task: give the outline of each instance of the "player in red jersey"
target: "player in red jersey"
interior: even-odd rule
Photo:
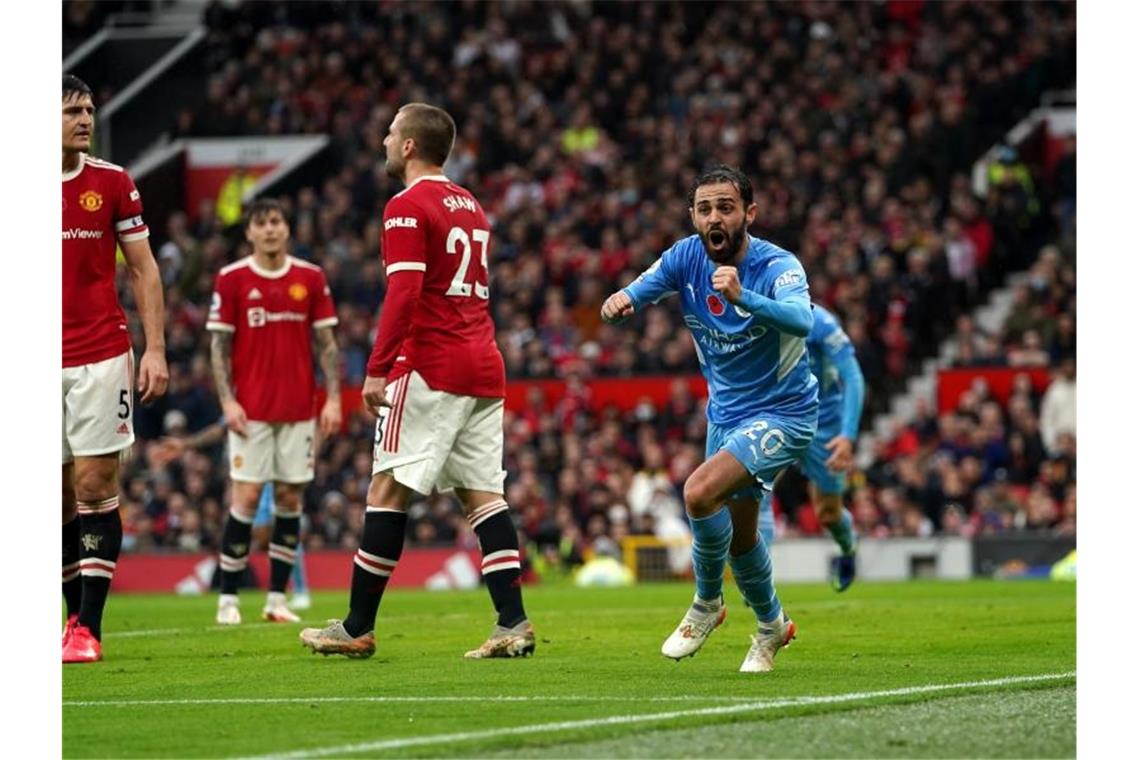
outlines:
[[[64,75],[62,85],[63,298],[62,577],[68,617],[63,639],[63,663],[91,662],[101,660],[101,618],[123,538],[118,493],[119,453],[133,444],[133,359],[126,319],[116,292],[116,247],[121,246],[147,344],[138,366],[137,387],[145,404],[165,393],[168,375],[164,351],[163,294],[159,272],[150,247],[139,194],[129,175],[121,167],[88,156],[94,125],[94,107],[90,88],[75,76]]]
[[[263,199],[250,204],[245,220],[245,237],[252,247],[252,254],[222,269],[217,276],[207,328],[211,333],[211,359],[214,378],[228,429],[232,503],[224,529],[219,562],[222,574],[216,621],[220,624],[240,624],[237,590],[248,561],[252,526],[263,484],[275,483],[274,523],[269,545],[270,585],[262,619],[277,622],[296,622],[300,619],[286,606],[285,588],[293,568],[299,538],[303,488],[314,476],[314,424],[312,408],[316,385],[311,359],[314,347],[326,382],[327,399],[318,417],[321,437],[331,435],[341,423],[338,351],[334,333],[337,317],[327,282],[320,267],[288,255],[289,228],[280,203]]]
[[[379,416],[363,534],[354,562],[349,614],[344,621],[302,631],[300,640],[315,652],[368,658],[375,650],[373,630],[381,596],[403,548],[410,494],[455,490],[483,551],[482,573],[498,617],[491,635],[480,647],[465,654],[467,658],[508,657],[532,654],[536,640],[521,599],[519,542],[503,493],[503,413],[505,374],[489,310],[488,262],[491,227],[476,198],[441,173],[455,138],[455,121],[442,109],[414,102],[399,109],[385,141],[388,174],[403,181],[406,189],[391,199],[384,210],[383,255],[389,285],[363,390],[364,404]]]

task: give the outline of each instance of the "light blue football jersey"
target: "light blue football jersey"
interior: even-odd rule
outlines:
[[[813,305],[814,319],[812,330],[807,340],[811,369],[819,383],[819,429],[845,433],[849,438],[854,438],[858,431],[863,397],[862,377],[854,377],[859,374],[853,345],[833,313],[817,304]],[[856,393],[858,397],[845,404],[845,393]]]
[[[791,417],[815,415],[818,402],[817,381],[811,371],[805,339],[763,325],[758,317],[740,306],[734,306],[712,288],[712,274],[718,266],[710,260],[697,234],[677,242],[625,290],[638,310],[675,293],[680,295],[685,324],[691,331],[709,391],[708,420],[722,426],[756,417],[760,413],[774,413]],[[797,257],[772,243],[749,235],[747,255],[737,266],[742,287],[774,300],[800,296],[809,304],[807,277]]]

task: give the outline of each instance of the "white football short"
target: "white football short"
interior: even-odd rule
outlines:
[[[231,478],[236,481],[262,483],[268,482],[293,483],[307,483],[314,478],[314,445],[315,421],[311,419],[307,421],[275,423],[249,420],[247,424],[247,435],[243,438],[231,430],[228,434],[229,457]]]
[[[430,494],[433,488],[445,493],[457,487],[501,494],[506,474],[502,467],[503,453],[503,399],[459,395],[432,390],[418,373],[413,371],[387,386],[386,396],[392,407],[382,410],[377,425],[374,449],[373,474],[390,471],[398,482],[422,494]]]
[[[96,363],[64,368],[62,372],[63,385],[62,463],[67,464],[79,456],[94,456],[118,452],[131,446],[135,439],[133,428],[133,356],[129,350],[121,355]]]

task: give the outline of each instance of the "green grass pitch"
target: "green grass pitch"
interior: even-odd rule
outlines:
[[[258,622],[262,593],[243,593],[244,625],[230,629],[213,625],[214,598],[112,595],[105,624],[104,663],[63,667],[64,757],[764,757],[1075,757],[1076,586],[1058,583],[973,581],[857,584],[841,596],[822,586],[787,584],[779,588],[784,605],[799,627],[799,638],[778,656],[774,673],[754,675],[737,674],[755,619],[729,584],[729,617],[697,656],[678,663],[661,657],[658,647],[683,613],[693,591],[685,584],[645,585],[622,589],[526,588],[525,601],[539,638],[536,656],[518,660],[464,661],[461,653],[481,643],[493,622],[486,592],[391,591],[382,603],[376,656],[364,661],[310,655],[297,641],[298,626]],[[306,624],[344,615],[348,592],[317,594]]]

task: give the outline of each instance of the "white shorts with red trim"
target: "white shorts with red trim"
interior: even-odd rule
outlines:
[[[251,420],[247,424],[247,435],[243,438],[231,430],[228,435],[230,470],[231,480],[258,483],[274,482],[295,484],[310,482],[314,476],[314,445],[315,421],[311,420],[275,423]]]
[[[443,493],[456,487],[502,494],[506,474],[503,468],[503,400],[459,395],[432,390],[418,373],[413,371],[390,384],[385,391],[391,407],[382,409],[377,425],[374,450],[373,473],[391,472],[398,482],[422,494],[430,494],[433,488]]]
[[[118,452],[131,446],[135,439],[133,428],[133,355],[128,351],[120,355],[100,362],[72,367],[62,368],[62,463],[66,464],[81,456],[95,456]]]

